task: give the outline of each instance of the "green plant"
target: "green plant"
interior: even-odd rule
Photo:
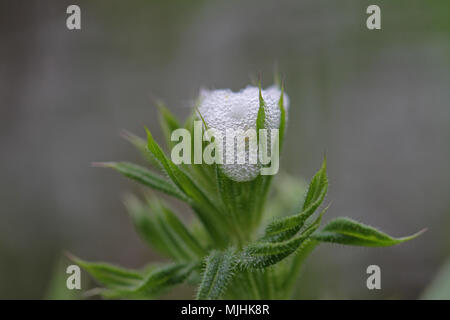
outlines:
[[[324,242],[363,246],[390,246],[415,238],[420,233],[404,238],[394,238],[376,229],[348,218],[336,218],[320,229],[322,218],[328,207],[323,208],[317,213],[327,193],[328,184],[325,159],[321,167],[311,180],[304,195],[298,194],[296,207],[290,215],[265,204],[270,196],[272,203],[278,203],[283,195],[274,195],[269,193],[273,175],[258,175],[242,181],[233,178],[236,168],[228,168],[215,164],[175,164],[155,141],[151,133],[147,129],[147,140],[127,133],[126,137],[144,156],[155,170],[151,171],[146,168],[127,162],[96,163],[96,165],[111,168],[151,189],[164,193],[187,204],[195,214],[189,225],[182,221],[180,215],[163,200],[150,193],[143,202],[134,196],[127,197],[125,204],[137,231],[149,245],[173,262],[162,265],[152,265],[140,270],[129,270],[102,263],[90,263],[77,258],[72,258],[103,286],[100,294],[109,298],[156,298],[172,287],[184,282],[198,287],[197,299],[278,299],[289,298],[303,261],[318,244]],[[259,96],[248,101],[257,104],[251,118],[256,129],[279,128],[279,146],[281,150],[287,121],[286,96],[281,89],[273,87],[265,91],[250,88],[248,92],[259,92]],[[201,119],[205,128],[213,122],[200,101],[196,111],[202,109],[202,114],[195,112],[182,126],[166,107],[159,103],[160,123],[169,149],[175,146],[170,134],[175,130],[183,127],[194,133],[194,120]],[[267,103],[264,97],[278,93],[276,104],[272,100]],[[234,93],[221,91],[218,95],[227,98]],[[239,109],[242,114],[246,118],[247,110]],[[209,143],[203,141],[203,148]]]

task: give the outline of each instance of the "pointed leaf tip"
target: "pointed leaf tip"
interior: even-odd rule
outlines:
[[[104,167],[102,168],[109,167],[113,167],[115,164],[115,162],[92,162],[91,165],[93,167]]]
[[[153,140],[153,137],[150,131],[147,127],[144,127],[147,135],[147,139],[149,139]]]
[[[409,236],[398,238],[401,242],[405,242],[411,240],[412,240],[420,236],[425,233],[428,229],[427,228],[423,228],[423,229],[415,233],[410,236]]]
[[[121,129],[119,132],[119,136],[129,141],[131,141],[135,135],[130,132],[129,131],[125,129]]]
[[[198,114],[200,118],[203,123],[204,126],[207,131],[208,129],[208,127],[205,120],[202,115],[198,108],[199,107],[195,107],[195,109]]]
[[[410,236],[395,238],[373,227],[361,223],[349,218],[341,217],[331,221],[321,230],[313,235],[313,239],[324,242],[329,242],[347,245],[351,245],[371,247],[383,247],[396,245],[413,239],[419,236],[425,232],[425,229],[418,232]]]

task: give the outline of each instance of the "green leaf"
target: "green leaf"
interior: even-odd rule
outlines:
[[[151,213],[149,206],[145,205],[134,196],[129,195],[125,199],[124,203],[131,218],[134,226],[137,232],[141,237],[145,241],[154,249],[163,254],[177,260],[179,256],[177,252],[173,249],[160,228],[158,222],[155,217],[156,215]]]
[[[125,201],[125,204],[136,228],[139,234],[153,247],[160,252],[172,258],[177,261],[188,261],[201,259],[206,253],[199,243],[171,209],[160,200],[155,197],[149,198],[148,204],[143,204],[136,198],[132,196],[128,196]]]
[[[177,238],[180,243],[185,245],[192,254],[190,255],[197,258],[202,257],[207,253],[205,251],[196,239],[180,220],[176,214],[172,210],[165,206],[162,206],[162,212],[164,216],[164,222],[170,228]]]
[[[179,168],[168,158],[166,156],[158,145],[153,138],[149,130],[146,128],[148,137],[148,148],[161,164],[164,169],[173,182],[187,195],[195,201],[199,203],[206,203],[210,204],[209,200],[202,190],[199,189],[199,188],[191,178]]]
[[[198,107],[195,107],[195,109],[203,124],[205,128],[205,131],[209,129],[207,124],[205,120],[199,110]]]
[[[220,211],[214,203],[210,199],[214,198],[213,196],[209,196],[202,190],[199,187],[188,175],[179,168],[169,159],[165,155],[157,143],[156,143],[148,129],[146,129],[148,137],[148,149],[159,161],[167,174],[178,188],[190,198],[194,201],[191,205],[206,228],[211,234],[214,239],[221,242],[225,242],[226,236],[220,226],[220,221],[217,216]]]
[[[229,212],[232,212],[236,210],[233,208],[234,202],[235,204],[234,197],[232,190],[232,185],[233,181],[226,176],[222,171],[221,167],[217,165],[215,166],[217,186],[221,199],[223,203],[226,207]]]
[[[192,252],[186,244],[180,237],[177,233],[177,231],[172,228],[166,220],[166,213],[165,211],[169,209],[163,205],[161,200],[157,199],[156,197],[152,197],[148,202],[156,224],[160,237],[160,241],[165,243],[169,250],[172,255],[176,261],[188,261],[194,258],[198,258],[196,254]]]
[[[159,112],[159,122],[165,138],[167,146],[170,147],[174,145],[174,142],[171,141],[171,136],[173,131],[179,128],[181,128],[181,126],[176,118],[164,104],[160,101],[159,102],[158,100],[157,105]]]
[[[326,209],[324,209],[314,222],[309,225],[304,231],[288,240],[277,242],[260,241],[245,248],[242,253],[239,260],[239,265],[244,269],[253,268],[251,269],[264,268],[277,263],[284,259],[296,251],[304,242],[308,240],[313,232],[316,231],[320,224],[322,216]]]
[[[213,251],[206,259],[206,265],[202,276],[202,280],[197,295],[197,299],[201,300],[210,299],[218,299],[221,297],[234,274],[235,261],[234,248],[230,248],[225,251]]]
[[[308,207],[312,206],[316,208],[320,205],[327,192],[328,188],[328,180],[326,172],[326,158],[324,158],[322,165],[318,172],[314,176],[311,181],[305,199],[303,206],[303,210],[307,209]]]
[[[132,287],[138,284],[143,280],[143,276],[138,272],[131,270],[122,268],[105,263],[97,263],[87,262],[73,256],[70,256],[70,259],[80,266],[85,270],[97,281],[104,286],[108,288],[123,288]]]
[[[159,164],[153,155],[148,152],[146,140],[125,130],[122,130],[121,135],[124,138],[132,144],[139,152],[151,165],[156,167],[159,168],[160,166]]]
[[[226,176],[218,165],[216,165],[216,177],[218,192],[222,201],[223,205],[227,212],[227,218],[229,218],[233,227],[233,231],[235,232],[237,236],[241,238],[243,237],[240,233],[242,226],[240,222],[240,218],[238,210],[236,190],[237,184]]]
[[[121,298],[144,299],[151,299],[160,295],[173,286],[178,285],[184,282],[198,265],[195,263],[176,263],[151,270],[139,283],[133,287],[123,288],[117,288],[105,290],[102,295],[108,298]]]
[[[264,238],[269,241],[278,241],[287,240],[298,232],[308,219],[322,203],[328,190],[328,181],[326,173],[326,160],[324,160],[322,166],[312,179],[309,186],[301,212],[298,214],[281,218],[275,220],[266,227]]]
[[[382,247],[395,245],[407,241],[411,240],[417,237],[425,231],[425,229],[411,236],[399,238],[394,238],[374,228],[351,219],[349,218],[342,217],[334,219],[330,222],[320,231],[314,234],[313,239],[324,242],[329,242],[350,245],[373,247]]]
[[[259,130],[265,128],[265,109],[266,105],[264,100],[262,96],[261,89],[261,81],[259,81],[259,107],[257,117],[256,125],[257,133],[257,137],[259,137]]]
[[[101,163],[93,163],[94,166],[105,167],[112,168],[125,176],[142,184],[153,189],[158,190],[172,196],[184,201],[189,201],[187,197],[172,183],[159,175],[152,172],[147,169],[137,165],[131,163],[125,162],[105,162]]]

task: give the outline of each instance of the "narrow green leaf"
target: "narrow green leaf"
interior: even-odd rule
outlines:
[[[231,185],[233,182],[228,177],[224,175],[221,169],[218,165],[215,166],[216,174],[217,187],[223,203],[229,211],[234,211],[233,206],[234,202],[233,195],[231,191]]]
[[[233,230],[239,238],[244,238],[241,234],[242,225],[240,223],[240,218],[237,206],[235,187],[234,182],[225,175],[220,167],[216,164],[216,177],[218,192],[221,198],[223,204],[228,214],[227,215],[233,228]]]
[[[148,129],[146,129],[148,137],[148,148],[150,151],[158,160],[162,165],[168,175],[171,179],[184,193],[190,197],[195,201],[199,203],[206,203],[211,205],[209,200],[202,190],[199,189],[199,188],[191,178],[174,164],[163,152],[157,143],[156,143]]]
[[[262,96],[261,87],[261,81],[259,81],[259,107],[257,117],[256,125],[257,133],[259,133],[259,130],[265,128],[265,109],[266,105],[264,100]],[[259,136],[259,134],[256,135]]]
[[[326,157],[323,161],[322,166],[319,170],[314,176],[311,181],[305,199],[303,206],[303,210],[311,206],[315,206],[316,209],[321,203],[320,199],[324,198],[327,192],[328,188],[328,182],[326,170]]]
[[[322,166],[312,179],[309,186],[304,202],[302,211],[298,214],[281,218],[275,220],[266,227],[264,238],[269,241],[278,241],[287,240],[298,232],[308,219],[322,203],[328,190],[328,181],[326,173],[326,160],[324,160]]]
[[[125,130],[122,130],[121,134],[120,135],[125,139],[131,143],[148,162],[153,166],[160,168],[160,165],[152,154],[149,153],[147,149],[147,145],[146,140],[136,135]]]
[[[205,128],[205,130],[208,130],[208,126],[205,120],[199,110],[197,106],[195,109],[201,120]]]
[[[174,142],[171,141],[171,136],[173,131],[179,128],[181,128],[181,126],[176,118],[164,104],[160,101],[159,102],[158,100],[157,105],[159,112],[159,122],[165,138],[167,147],[170,147],[174,145]]]
[[[188,117],[184,125],[184,128],[188,130],[190,134],[191,140],[191,163],[194,163],[194,156],[195,152],[194,147],[194,136],[195,138],[194,131],[194,122],[197,118],[197,114],[194,112]]]
[[[105,162],[103,163],[93,163],[94,166],[107,167],[112,168],[129,178],[134,180],[140,183],[153,189],[158,190],[165,193],[184,201],[189,201],[187,197],[172,183],[159,175],[152,172],[147,169],[137,165],[131,163],[125,162]]]
[[[141,282],[133,287],[123,288],[115,288],[107,290],[102,293],[106,298],[117,298],[150,299],[157,297],[173,286],[183,283],[197,266],[195,263],[175,263],[167,266],[154,269],[140,281]]]
[[[137,231],[146,242],[152,247],[161,253],[177,261],[200,260],[206,253],[199,243],[171,209],[160,200],[154,197],[148,199],[148,204],[143,203],[133,196],[128,196],[125,200],[125,204]]]
[[[356,221],[349,218],[341,217],[342,218],[337,218],[328,223],[322,230],[314,234],[313,239],[324,242],[329,242],[350,245],[373,247],[382,247],[395,245],[415,238],[422,234],[425,230],[423,230],[411,236],[399,238],[394,238],[374,228]]]
[[[182,241],[176,233],[167,223],[162,213],[163,209],[161,208],[156,216],[156,220],[158,224],[158,227],[165,240],[165,241],[170,248],[176,258],[174,259],[177,261],[187,261],[191,260],[191,253],[188,247]]]
[[[272,179],[272,175],[265,175],[255,181],[255,189],[257,193],[254,194],[255,196],[260,197],[259,203],[252,209],[252,219],[251,223],[254,224],[259,222],[262,214],[266,199]],[[261,75],[258,82],[259,92],[259,106],[256,123],[257,135],[258,148],[260,148],[259,134],[260,130],[266,128],[266,104],[264,100],[262,95],[261,80]]]
[[[210,299],[218,299],[222,296],[234,274],[235,260],[234,249],[230,248],[225,251],[213,251],[206,259],[206,265],[202,276],[202,280],[197,295],[197,299],[201,300]]]
[[[165,206],[163,206],[162,209],[164,216],[164,220],[167,224],[173,231],[176,235],[180,242],[187,246],[190,251],[194,254],[194,257],[203,257],[206,253],[205,251],[196,239],[191,233],[184,225],[172,210]]]
[[[254,223],[259,224],[261,220],[267,200],[272,180],[274,176],[272,175],[260,175],[254,180],[256,193],[252,196],[257,200],[256,205],[254,209],[255,213]]]
[[[167,240],[165,235],[159,225],[158,221],[156,221],[156,214],[151,212],[149,206],[144,204],[135,197],[130,195],[126,197],[124,203],[131,218],[136,230],[141,237],[145,241],[154,249],[163,254],[176,260],[178,260],[179,256],[177,251],[173,249],[171,243]]]
[[[156,143],[148,129],[146,129],[148,137],[148,149],[159,161],[167,174],[178,188],[190,198],[194,201],[191,205],[201,221],[205,224],[206,229],[213,235],[213,239],[223,242],[225,239],[224,231],[219,228],[220,221],[216,215],[221,211],[211,202],[212,196],[208,197],[186,173],[179,168],[169,159],[165,155],[157,143]]]
[[[266,179],[267,176],[262,175],[258,175],[257,177],[248,183],[247,188],[248,199],[246,199],[247,205],[248,208],[244,214],[244,217],[248,216],[249,220],[250,229],[259,228],[263,209],[265,204],[265,196],[264,191]]]
[[[122,268],[105,263],[97,263],[87,262],[73,256],[70,256],[71,260],[80,266],[85,270],[97,281],[104,286],[108,288],[125,288],[135,286],[143,280],[143,276],[138,272],[131,270]]]

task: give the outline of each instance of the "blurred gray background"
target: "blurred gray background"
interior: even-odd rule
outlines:
[[[122,205],[122,194],[136,189],[136,185],[111,171],[90,167],[92,161],[127,160],[143,163],[133,147],[117,135],[124,128],[142,135],[144,125],[159,134],[152,97],[162,98],[180,118],[186,117],[200,87],[240,89],[250,83],[250,76],[262,73],[264,86],[270,85],[275,63],[284,75],[291,102],[287,140],[281,166],[291,176],[309,178],[319,166],[325,151],[329,162],[330,191],[327,199],[333,203],[325,219],[345,215],[378,227],[395,236],[403,236],[427,227],[429,231],[418,239],[396,247],[377,249],[322,245],[308,260],[298,286],[296,298],[418,298],[450,252],[450,34],[450,1],[367,1],[363,0],[245,1],[24,1],[0,0],[0,298],[44,298],[55,272],[65,272],[54,268],[65,250],[89,260],[104,260],[129,267],[138,267],[159,257],[138,239]],[[69,4],[79,4],[82,12],[82,30],[69,32],[66,27],[66,9]],[[365,25],[368,4],[379,4],[382,14],[382,31],[368,31]],[[366,290],[366,266],[378,264],[382,271],[382,291]]]

